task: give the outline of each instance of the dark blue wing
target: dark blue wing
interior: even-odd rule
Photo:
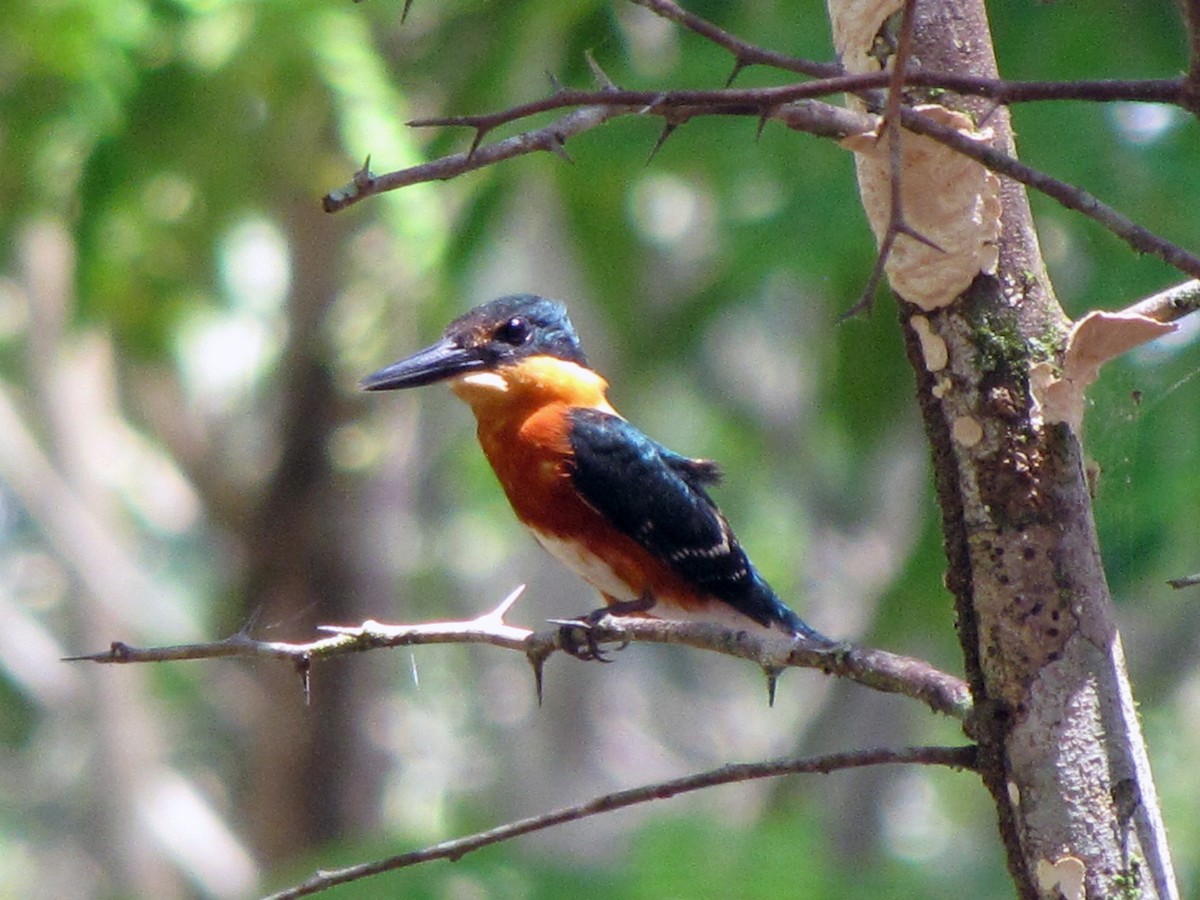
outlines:
[[[702,592],[718,598],[762,625],[779,624],[798,634],[816,634],[782,603],[753,567],[725,519],[703,487],[720,479],[715,463],[683,457],[656,443],[622,418],[594,409],[580,408],[571,411],[570,442],[573,450],[572,477],[574,486],[584,500],[620,531],[626,534]]]

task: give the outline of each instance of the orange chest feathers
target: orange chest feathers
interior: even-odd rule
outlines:
[[[572,483],[569,406],[551,403],[506,428],[480,425],[478,438],[518,518],[527,526],[545,549],[599,591],[610,602],[635,599],[651,589],[656,598],[670,602],[677,596],[690,593],[631,539],[612,528],[599,513],[582,499]]]
[[[583,405],[567,399],[523,403],[524,397],[510,390],[481,395],[492,383],[479,379],[459,391],[475,409],[478,425],[478,440],[517,516],[548,551],[603,594],[607,602],[636,599],[649,591],[659,603],[685,612],[703,602],[693,587],[629,536],[614,528],[599,512],[582,499],[572,480],[571,409]],[[589,407],[615,413],[601,395],[589,398]]]
[[[527,525],[557,533],[569,532],[579,516],[590,512],[577,496],[571,485],[569,426],[568,408],[563,404],[549,404],[527,415],[495,423],[479,422],[478,436],[481,446],[518,517]]]
[[[615,413],[605,397],[606,383],[600,375],[573,362],[546,356],[536,356],[493,372],[474,373],[461,377],[452,385],[456,394],[471,406],[477,420],[479,441],[518,517],[534,530],[569,535],[593,523],[596,514],[574,492],[571,481],[570,410],[576,407],[593,408]]]

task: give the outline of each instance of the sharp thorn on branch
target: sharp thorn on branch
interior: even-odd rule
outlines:
[[[404,24],[413,2],[413,0],[405,0],[400,17],[400,25]],[[361,0],[355,0],[355,2],[361,2]]]
[[[520,584],[507,595],[496,608],[489,615],[495,617],[498,621],[503,622],[504,617],[522,595],[526,589],[526,584]]]
[[[595,58],[590,49],[584,52],[585,59],[594,78],[603,90],[610,91],[619,90],[618,86],[614,83],[603,69]]]
[[[476,126],[472,141],[467,153],[467,161],[472,160],[482,141],[490,129],[490,126]]]
[[[842,323],[863,314],[869,317],[873,311],[874,297],[879,282],[879,278],[873,278],[858,299],[839,317],[838,322]]]
[[[678,123],[667,121],[659,135],[647,158],[646,163],[647,167],[652,162],[666,141],[678,127]]]
[[[882,242],[875,260],[868,282],[858,300],[839,317],[839,323],[855,317],[863,312],[869,316],[873,310],[874,298],[884,272],[884,267],[897,233],[894,229],[889,229]]]
[[[660,105],[667,96],[663,93],[659,93],[641,108],[637,112],[638,115],[644,115],[655,114]]]
[[[127,654],[127,646],[123,642],[115,641],[110,644],[110,648],[106,651],[101,651],[96,653],[61,657],[59,661],[66,662],[86,661],[95,662],[113,662],[118,661]]]
[[[354,187],[361,191],[369,186],[374,177],[370,169],[371,155],[368,153],[361,168],[354,173],[353,180]]]
[[[567,152],[565,148],[565,137],[561,134],[557,133],[552,135],[550,143],[547,149],[559,156],[567,162],[573,164],[573,160]]]
[[[550,83],[552,95],[563,93],[565,89],[564,86],[555,74],[547,69],[545,74]]]
[[[1000,98],[994,98],[986,110],[979,118],[976,124],[976,130],[982,129],[996,112],[1004,105],[1004,100]]]
[[[897,235],[904,235],[940,253],[947,253],[944,249],[935,242],[907,224],[906,222],[901,221],[894,224],[893,229]]]
[[[527,650],[527,659],[533,671],[537,699],[539,708],[543,705],[544,693],[544,668],[550,652],[537,647],[537,649]]]
[[[775,703],[777,686],[781,668],[773,667],[764,667],[763,671],[766,676],[767,681],[768,697],[769,706],[773,708]]]
[[[769,119],[775,111],[775,109],[767,109],[760,113],[757,121],[755,138],[756,142],[760,140]]]
[[[735,58],[734,64],[725,82],[724,86],[726,89],[730,88],[737,77],[749,64],[740,56]]]

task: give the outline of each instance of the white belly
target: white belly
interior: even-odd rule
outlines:
[[[611,568],[600,558],[586,551],[576,543],[530,528],[540,545],[564,565],[601,593],[621,601],[637,599],[637,593],[613,572]]]
[[[578,544],[529,528],[539,544],[560,562],[601,593],[618,601],[638,600],[640,594],[619,578],[603,560],[581,548]],[[678,621],[698,621],[711,622],[735,629],[758,631],[769,630],[726,604],[715,600],[702,611],[682,607],[670,596],[655,596],[655,606],[649,611],[649,615],[659,618]]]

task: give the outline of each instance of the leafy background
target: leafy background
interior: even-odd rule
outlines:
[[[835,324],[862,288],[874,256],[845,152],[830,143],[737,119],[688,123],[646,164],[659,124],[628,118],[571,142],[572,166],[548,154],[385,196],[331,217],[316,202],[368,156],[380,172],[465,148],[469,133],[404,128],[410,117],[501,109],[563,84],[589,86],[586,50],[624,87],[717,87],[730,67],[722,52],[631,5],[609,2],[419,2],[401,27],[398,3],[325,0],[7,0],[0,42],[0,724],[0,894],[16,897],[243,897],[303,876],[316,867],[382,856],[617,789],[733,761],[885,744],[959,741],[957,729],[912,704],[806,673],[788,673],[770,710],[760,675],[735,662],[660,648],[631,648],[606,668],[553,660],[540,710],[524,660],[491,649],[443,647],[341,660],[317,670],[310,707],[284,666],[222,662],[100,669],[58,661],[118,639],[153,644],[208,638],[245,628],[262,637],[306,639],[318,623],[473,616],[527,581],[515,619],[527,625],[595,602],[520,533],[473,442],[469,415],[440,387],[401,396],[360,396],[356,379],[427,341],[466,306],[514,290],[565,298],[622,412],[676,450],[722,460],[730,474],[718,497],[766,576],[820,629],[959,667],[926,456],[890,300],[869,317]],[[733,787],[590,821],[445,864],[381,877],[337,896],[550,897],[1009,896],[988,799],[969,775],[883,770]],[[1164,580],[1200,569],[1196,324],[1185,321],[1179,335],[1112,365],[1093,392],[1087,439],[1097,466],[1099,527],[1179,871],[1193,893],[1200,864],[1200,673],[1195,595],[1170,591]],[[1040,103],[1015,110],[1024,159],[1090,191],[1185,247],[1200,246],[1200,132],[1182,113],[1158,107]],[[992,10],[1001,69],[1009,78],[1168,77],[1185,65],[1184,35],[1170,2],[1000,3]],[[1180,278],[1079,218],[1035,196],[1041,237],[1061,300],[1070,313],[1123,306]],[[762,1],[689,7],[749,40],[799,55],[830,57],[824,6]],[[781,83],[784,75],[752,69],[740,84]]]

